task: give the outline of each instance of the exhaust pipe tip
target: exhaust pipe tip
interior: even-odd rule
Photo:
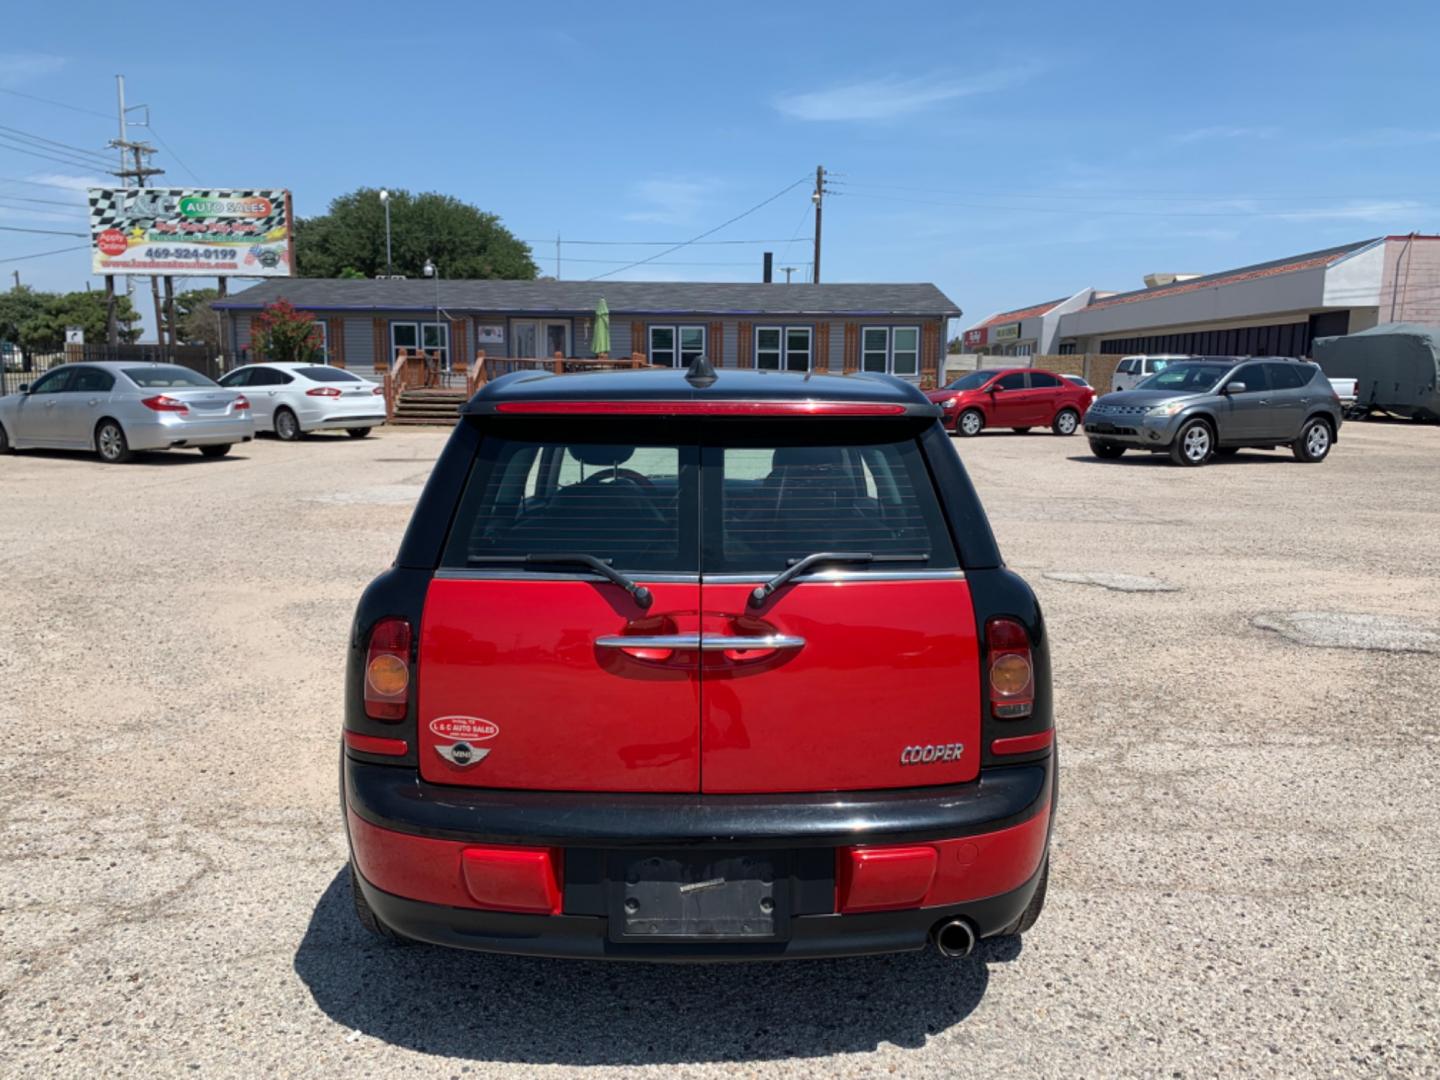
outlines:
[[[969,922],[960,918],[939,922],[932,930],[932,938],[941,955],[953,959],[965,958],[972,952],[976,943],[976,935]]]

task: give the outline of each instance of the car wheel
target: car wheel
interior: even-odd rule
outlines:
[[[1011,430],[1016,433],[1021,434],[1025,434],[1032,430],[1032,428],[1028,426],[1022,427],[1013,427]]]
[[[1292,451],[1296,460],[1307,463],[1317,463],[1325,459],[1333,443],[1333,436],[1329,425],[1323,418],[1315,417],[1307,421],[1301,431],[1300,436],[1292,445]]]
[[[0,425],[0,454],[7,454],[12,452],[12,448],[9,439],[8,435],[3,425]]]
[[[220,458],[225,456],[230,452],[232,444],[219,444],[202,446],[198,448],[202,456],[209,458]]]
[[[1020,935],[1031,929],[1038,920],[1043,909],[1048,889],[1048,855],[1038,885],[1029,903],[1020,916],[1002,931],[1001,935]]]
[[[1091,439],[1089,444],[1092,452],[1097,458],[1112,460],[1120,458],[1125,453],[1126,447],[1113,443],[1100,441]]]
[[[1170,447],[1170,458],[1176,464],[1189,467],[1195,467],[1207,464],[1214,452],[1214,436],[1210,427],[1205,421],[1197,419],[1183,424]]]
[[[115,420],[105,419],[97,425],[95,436],[95,447],[98,455],[105,463],[118,464],[128,462],[133,456],[122,427]]]
[[[1055,418],[1052,424],[1052,433],[1061,436],[1070,436],[1075,434],[1079,427],[1079,414],[1072,409],[1066,409],[1062,410]]]
[[[978,435],[984,426],[984,416],[978,409],[968,409],[959,416],[956,423],[956,432],[963,437],[973,437]]]
[[[349,865],[350,883],[356,916],[362,927],[371,934],[397,944],[407,944],[410,940],[397,933],[381,921],[365,899],[358,880],[358,874],[352,861]]]
[[[297,417],[290,409],[282,407],[276,410],[273,421],[274,431],[278,438],[284,441],[296,441],[303,435]]]
[[[371,432],[371,428],[367,427],[359,427],[346,429],[348,437],[360,439],[367,437]]]

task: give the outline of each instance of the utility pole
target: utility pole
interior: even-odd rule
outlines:
[[[786,274],[786,283],[787,285],[791,283],[791,276],[798,268],[791,266],[785,266],[780,269]]]
[[[114,173],[123,183],[133,179],[137,187],[145,188],[149,177],[162,174],[164,170],[148,165],[148,158],[156,152],[148,143],[128,140],[128,127],[124,75],[117,75],[118,138],[109,144],[118,150],[120,167]],[[113,275],[107,275],[107,340],[110,345],[118,344],[118,321],[116,317]],[[163,346],[165,341],[166,323],[161,301],[159,279],[151,276],[151,289],[155,312],[157,336]],[[166,278],[168,292],[173,292],[173,279]],[[127,168],[126,153],[132,154],[132,163]],[[173,324],[169,329],[173,337]]]
[[[815,208],[814,235],[813,276],[813,282],[817,284],[821,282],[821,237],[823,197],[827,192],[825,186],[825,176],[826,172],[823,166],[817,166],[815,188],[811,195]]]
[[[14,288],[17,292],[21,287],[20,271],[17,269],[12,271],[14,282]]]

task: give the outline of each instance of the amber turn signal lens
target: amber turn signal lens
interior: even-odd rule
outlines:
[[[367,681],[371,689],[377,694],[389,697],[399,696],[406,691],[409,676],[407,665],[399,656],[383,654],[372,658],[367,669]]]
[[[991,668],[990,678],[993,691],[1003,696],[1014,696],[1022,694],[1029,688],[1032,676],[1031,665],[1027,657],[1017,654],[1002,654],[996,658]]]

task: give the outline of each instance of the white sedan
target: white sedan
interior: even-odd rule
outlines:
[[[339,368],[299,363],[260,363],[240,367],[224,375],[218,382],[228,389],[243,389],[250,402],[256,431],[272,431],[282,440],[296,440],[310,431],[344,429],[350,436],[358,438],[368,435],[371,428],[385,422],[385,406],[382,387]]]

